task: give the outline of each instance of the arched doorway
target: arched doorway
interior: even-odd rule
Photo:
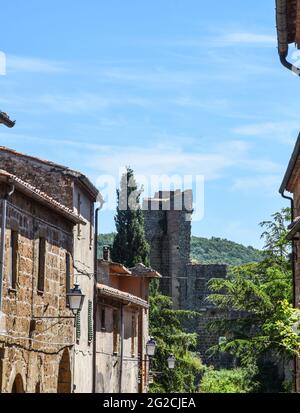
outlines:
[[[67,349],[64,352],[59,365],[58,380],[57,389],[57,393],[71,393],[71,373],[70,362],[69,353]]]
[[[18,375],[16,376],[12,387],[12,393],[25,393],[24,389],[23,382],[22,378],[20,374],[16,374]]]

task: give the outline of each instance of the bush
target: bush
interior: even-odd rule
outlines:
[[[200,393],[249,393],[255,390],[256,385],[253,380],[253,374],[250,373],[248,369],[239,368],[231,370],[215,370],[209,367],[204,374],[201,381],[200,388]]]

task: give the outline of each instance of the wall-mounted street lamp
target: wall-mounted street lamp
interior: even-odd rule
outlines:
[[[147,354],[149,357],[153,357],[155,353],[156,346],[156,342],[152,336],[148,342],[147,342],[146,346],[146,350]]]
[[[172,354],[168,357],[167,361],[169,370],[170,369],[174,369],[175,368],[176,360],[175,356]]]
[[[75,317],[79,311],[81,311],[83,304],[85,296],[84,294],[83,296],[81,289],[79,288],[79,284],[75,283],[74,288],[69,291],[70,292],[66,294],[67,298],[67,302],[69,306]]]

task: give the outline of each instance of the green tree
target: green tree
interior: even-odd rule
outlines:
[[[242,366],[260,366],[264,357],[271,354],[281,360],[291,360],[298,352],[300,345],[300,339],[295,327],[299,319],[298,311],[292,307],[292,278],[290,262],[288,258],[290,247],[286,239],[286,225],[289,215],[289,211],[285,209],[273,215],[273,220],[264,222],[261,225],[265,230],[261,236],[265,239],[264,258],[261,262],[231,268],[227,279],[214,279],[210,281],[209,287],[212,292],[208,299],[220,308],[230,311],[235,310],[234,316],[214,322],[211,327],[227,337],[227,341],[218,346],[213,347],[211,351],[226,351],[236,356]]]
[[[172,309],[172,298],[160,294],[154,284],[152,288],[150,299],[150,333],[155,339],[157,343],[156,352],[153,359],[152,368],[154,372],[154,382],[150,388],[150,392],[155,393],[192,393],[198,391],[200,377],[204,370],[200,357],[192,351],[196,347],[197,338],[196,334],[187,333],[182,326],[183,320],[189,318],[197,316],[194,312],[182,310],[176,310]],[[176,357],[176,364],[175,369],[169,369],[167,363],[167,359],[171,353]]]
[[[122,263],[128,267],[132,267],[139,263],[149,265],[149,246],[146,240],[144,230],[144,217],[140,205],[140,196],[143,190],[142,188],[138,189],[133,170],[128,166],[125,173],[122,176],[120,185],[120,189],[117,190],[117,212],[115,218],[115,223],[117,232],[114,239],[111,254],[113,260]]]
[[[239,368],[231,370],[224,369],[220,370],[215,370],[209,367],[205,372],[201,381],[200,389],[200,393],[246,393],[253,392],[257,385],[253,379],[253,372],[248,369],[244,368]]]

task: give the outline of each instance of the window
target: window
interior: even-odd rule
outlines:
[[[132,314],[131,329],[131,353],[132,357],[135,356],[135,352],[136,336],[137,332],[136,325],[136,315],[134,314]]]
[[[76,329],[76,339],[77,343],[79,343],[81,335],[81,315],[79,310],[76,315],[75,321]]]
[[[71,261],[70,254],[68,253],[66,253],[66,292],[67,294],[70,290],[71,286]]]
[[[43,292],[44,290],[45,273],[46,255],[46,239],[41,237],[39,239],[39,246],[38,265],[38,283],[37,287],[38,291]]]
[[[117,310],[113,310],[113,352],[115,355],[118,354],[119,348],[119,311]]]
[[[80,217],[81,213],[81,196],[79,192],[77,195],[77,213]],[[77,226],[77,236],[80,237],[81,233],[81,226],[79,223]]]
[[[101,308],[101,330],[104,331],[106,330],[106,313],[105,308]]]
[[[10,288],[15,289],[16,287],[17,282],[18,262],[18,232],[12,230],[11,232],[9,250],[9,278]]]

